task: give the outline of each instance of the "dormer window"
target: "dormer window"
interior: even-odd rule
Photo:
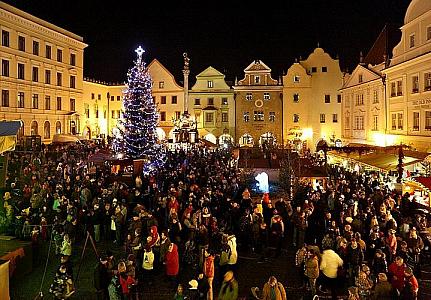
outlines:
[[[409,40],[409,47],[411,48],[415,47],[415,34],[411,34],[413,35],[410,35]]]
[[[293,82],[295,83],[299,83],[300,81],[300,76],[299,75],[295,75],[293,78]]]
[[[254,79],[254,83],[256,84],[260,84],[260,76],[255,76]]]
[[[209,88],[213,88],[213,81],[212,80],[208,80],[207,83],[207,87]]]

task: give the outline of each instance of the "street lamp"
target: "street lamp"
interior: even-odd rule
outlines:
[[[106,138],[107,140],[109,135],[110,129],[109,123],[110,109],[109,110],[110,103],[110,93],[108,90],[107,95],[107,115],[106,119],[107,121],[107,125],[106,129],[107,128]]]

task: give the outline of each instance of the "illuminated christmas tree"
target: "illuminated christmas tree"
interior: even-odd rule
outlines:
[[[119,120],[113,143],[113,148],[119,155],[123,154],[126,158],[136,159],[141,158],[146,160],[143,171],[147,173],[152,171],[163,165],[165,154],[165,150],[163,144],[159,143],[156,130],[158,123],[158,116],[157,107],[152,96],[152,80],[145,63],[142,58],[144,51],[140,46],[136,51],[138,57],[133,67],[128,72],[128,81],[123,96],[123,107],[124,111],[123,118]]]

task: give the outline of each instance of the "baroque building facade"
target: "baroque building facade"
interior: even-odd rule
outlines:
[[[320,47],[316,47],[307,59],[295,62],[288,70],[286,75],[283,78],[283,112],[284,116],[283,129],[286,143],[296,148],[307,147],[313,151],[320,141],[335,145],[335,141],[341,141],[341,96],[339,93],[343,80],[343,73],[341,72],[338,59],[334,59]]]
[[[214,68],[210,66],[196,76],[196,81],[189,92],[188,111],[196,119],[199,136],[215,144],[233,143],[235,142],[235,114],[234,91],[225,81],[225,75]]]
[[[412,0],[406,12],[404,24],[401,28],[401,39],[393,50],[393,55],[389,66],[382,71],[385,77],[387,104],[387,132],[397,144],[403,143],[422,151],[431,151],[431,0]]]
[[[260,60],[254,60],[244,71],[245,75],[243,79],[236,81],[233,87],[235,94],[235,110],[236,114],[235,135],[237,140],[235,142],[241,146],[248,146],[261,145],[265,143],[270,144],[283,144],[283,101],[282,96],[283,88],[281,80],[276,80],[271,77],[271,69]]]

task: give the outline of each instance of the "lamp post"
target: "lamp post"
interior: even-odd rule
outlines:
[[[108,141],[108,138],[110,130],[110,124],[109,120],[110,112],[109,106],[110,108],[110,93],[108,90],[107,95],[107,118],[106,116],[107,124],[107,129],[106,138]]]

